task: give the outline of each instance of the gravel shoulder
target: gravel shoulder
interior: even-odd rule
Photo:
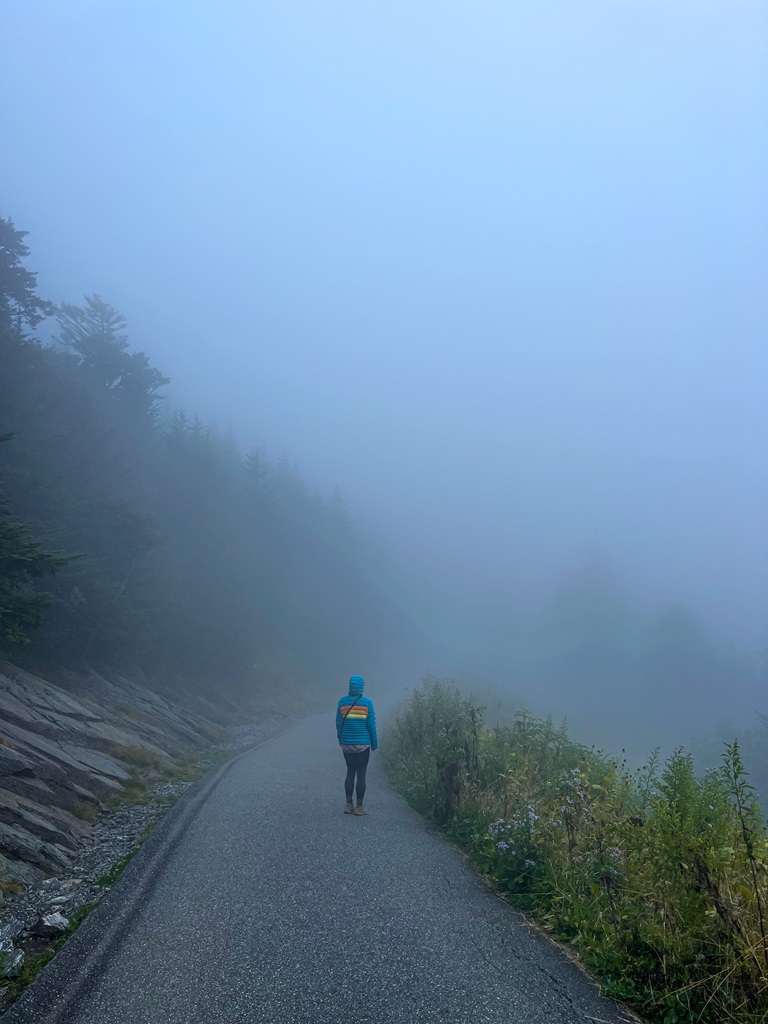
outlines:
[[[476,1024],[623,1024],[632,1019],[607,1000],[567,956],[495,896],[454,849],[389,787],[376,754],[371,763],[367,818],[343,815],[343,762],[334,741],[332,717],[314,716],[267,741],[212,775],[197,792],[187,794],[155,830],[120,882],[3,1019],[9,1023],[113,1024],[134,1018],[152,1024],[184,1024],[194,1021],[330,1024],[336,1022]]]
[[[0,995],[0,1014],[9,1007],[17,986],[15,980],[35,959],[51,955],[69,934],[73,924],[83,919],[110,891],[119,879],[128,861],[139,849],[151,831],[181,796],[197,783],[187,781],[157,783],[153,788],[150,799],[140,804],[123,806],[114,811],[103,811],[93,824],[89,835],[80,841],[80,848],[70,871],[27,886],[21,893],[5,895],[0,906]],[[204,775],[218,763],[261,742],[286,726],[281,718],[234,728],[230,742],[215,745],[201,755],[196,770]]]

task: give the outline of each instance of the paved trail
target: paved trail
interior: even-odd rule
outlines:
[[[369,817],[343,815],[343,761],[336,745],[331,717],[307,719],[241,758],[199,794],[178,804],[115,889],[5,1019],[3,1024],[122,1024],[131,1020],[145,1024],[333,1024],[470,1024],[582,1024],[619,1024],[627,1018],[608,1002],[555,947],[530,929],[479,881],[460,855],[388,788],[376,753],[369,771]]]

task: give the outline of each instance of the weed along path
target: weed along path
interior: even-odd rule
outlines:
[[[4,1018],[4,1024],[123,1024],[127,1020],[149,1024],[337,1024],[429,1024],[620,1024],[630,1019],[605,998],[557,948],[527,926],[478,879],[460,855],[388,787],[376,753],[369,773],[368,818],[343,815],[343,763],[336,744],[331,716],[305,720],[226,766],[176,805],[126,871],[123,879]]]

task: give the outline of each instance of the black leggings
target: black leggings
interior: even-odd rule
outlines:
[[[366,788],[366,774],[370,753],[370,747],[361,752],[344,752],[344,756],[347,766],[347,773],[345,781],[345,790],[347,803],[352,803],[353,789],[355,782],[355,776],[357,776],[356,793],[358,804],[362,804]]]

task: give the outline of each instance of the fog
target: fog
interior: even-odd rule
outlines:
[[[285,451],[324,494],[340,485],[355,523],[385,546],[410,582],[402,603],[429,635],[423,668],[487,678],[545,709],[602,708],[609,684],[586,666],[541,668],[550,636],[541,626],[579,566],[600,564],[636,620],[626,635],[639,636],[668,606],[683,605],[712,649],[763,650],[768,620],[766,425],[768,218],[768,12],[760,2],[554,2],[550,4],[395,2],[384,4],[165,0],[44,0],[2,6],[4,157],[0,178],[4,214],[30,233],[41,294],[60,302],[96,292],[127,316],[130,340],[171,378],[166,401],[233,430],[244,450],[262,443],[276,458]],[[718,670],[707,684],[692,668],[686,697],[708,726],[729,708],[730,670]],[[736,690],[746,715],[759,705],[765,677],[750,669]],[[661,698],[647,663],[630,678]],[[668,710],[676,722],[689,706],[675,698]]]

